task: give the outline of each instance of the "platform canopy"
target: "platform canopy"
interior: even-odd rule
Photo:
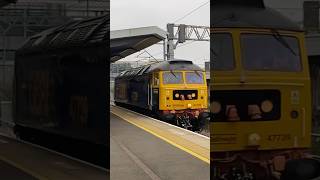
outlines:
[[[64,51],[68,51],[68,49],[93,47],[102,46],[108,47],[106,45],[109,38],[109,13],[101,16],[95,17],[82,20],[73,20],[66,23],[62,25],[46,30],[31,37],[18,49],[18,52],[26,54],[33,53],[40,53],[38,52],[46,53],[49,51],[57,51],[59,50]]]
[[[0,7],[2,7],[10,4],[11,3],[15,3],[18,1],[16,0],[0,0]]]
[[[111,60],[110,58],[111,63],[112,63],[123,58],[128,56],[141,50],[151,46],[165,39],[167,35],[167,32],[155,26],[151,26],[149,27],[145,27],[129,29],[111,31],[110,34],[110,39]]]

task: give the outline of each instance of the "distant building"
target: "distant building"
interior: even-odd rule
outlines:
[[[122,63],[117,62],[119,63],[114,63],[110,64],[110,72],[113,73],[120,73],[124,71],[129,70],[133,68],[132,64],[129,62],[120,62]]]
[[[10,100],[11,98],[13,81],[15,52],[26,40],[27,38],[44,30],[64,24],[71,20],[78,20],[90,17],[100,16],[109,12],[109,4],[104,0],[91,0],[87,1],[71,0],[18,0],[17,3],[8,5],[0,9],[0,87],[0,100]]]

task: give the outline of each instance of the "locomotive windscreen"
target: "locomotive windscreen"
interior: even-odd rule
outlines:
[[[214,63],[210,63],[211,67],[209,68],[216,70],[232,70],[234,67],[235,62],[234,61],[234,55],[233,42],[231,34],[223,33],[216,33],[214,34],[213,35],[213,40],[210,41],[211,51],[211,56],[212,60],[210,60]]]
[[[297,72],[302,70],[301,64],[299,43],[298,39],[294,37],[288,36],[282,36],[258,34],[241,34],[242,54],[242,59],[244,64],[244,68],[248,70],[267,70],[282,71]]]

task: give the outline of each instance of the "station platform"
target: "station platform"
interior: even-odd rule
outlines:
[[[210,142],[209,138],[199,134],[174,126],[120,107],[115,106],[111,106],[110,123],[110,128],[111,132],[110,136],[111,140],[110,142],[111,150],[110,175],[111,179],[124,180],[124,179],[141,180],[149,179],[156,180],[166,179],[185,180],[191,180],[198,179],[205,180],[210,179]]]
[[[35,146],[31,144],[25,143],[6,136],[0,135],[0,169],[1,179],[20,180],[37,180],[35,179],[44,180],[88,180],[86,179],[102,180],[109,179],[109,173],[108,171],[91,165],[62,155],[58,153]]]

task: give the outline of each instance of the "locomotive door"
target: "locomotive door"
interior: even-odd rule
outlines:
[[[152,89],[153,85],[152,87],[153,80],[152,82],[153,78],[151,74],[148,78],[148,109],[151,110],[152,110],[153,103],[152,102],[153,95],[152,91],[153,93]]]
[[[160,83],[159,77],[159,73],[157,72],[155,73],[153,73],[153,85],[151,89],[152,89],[152,110],[157,111],[159,110],[159,81]]]

